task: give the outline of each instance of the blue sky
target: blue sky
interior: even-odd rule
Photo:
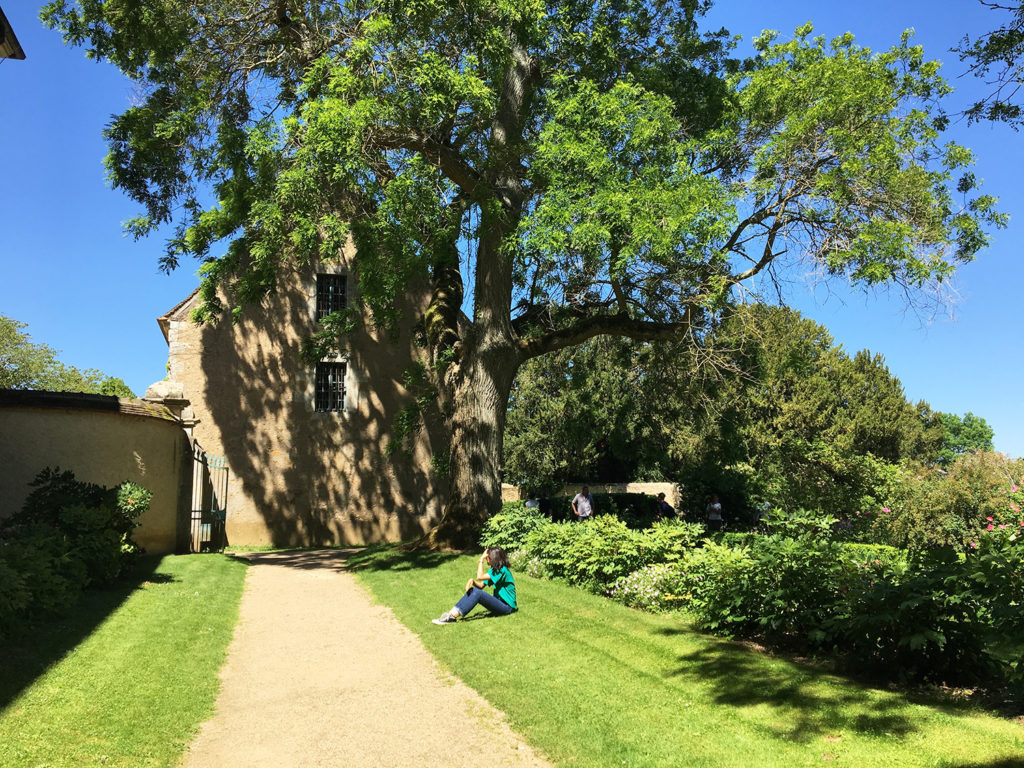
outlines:
[[[122,377],[137,393],[164,376],[167,350],[155,319],[187,295],[199,282],[190,263],[168,277],[156,268],[164,244],[157,238],[136,242],[122,233],[121,223],[138,212],[133,203],[107,186],[102,160],[106,150],[100,133],[113,114],[123,111],[133,100],[134,86],[109,65],[86,60],[81,50],[64,48],[58,34],[42,28],[33,2],[7,0],[3,8],[29,58],[24,61],[0,61],[0,145],[3,149],[4,182],[0,186],[0,313],[26,323],[35,341],[57,348],[62,362]],[[1024,134],[999,126],[957,124],[951,137],[975,150],[986,191],[1001,197],[1000,209],[1011,215],[1010,228],[995,233],[993,245],[960,271],[954,283],[960,297],[952,314],[930,318],[908,311],[902,297],[852,292],[839,285],[796,291],[792,297],[795,307],[826,326],[850,354],[863,348],[882,354],[912,400],[925,399],[938,411],[980,414],[994,427],[996,448],[1024,457],[1024,419],[1019,396],[1024,373],[1020,292],[1024,289],[1021,236],[1024,219]],[[943,71],[957,89],[952,103],[966,106],[985,86],[962,74],[965,68],[949,50],[966,34],[974,35],[995,27],[1002,18],[972,0],[862,0],[858,3],[797,0],[722,0],[709,16],[708,26],[723,26],[748,41],[766,27],[787,33],[808,20],[829,37],[851,30],[859,42],[879,50],[897,42],[902,29],[913,28],[928,57],[944,61]]]

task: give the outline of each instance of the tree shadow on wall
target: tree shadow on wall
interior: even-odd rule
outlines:
[[[343,414],[312,412],[307,392],[310,372],[301,359],[302,342],[317,329],[303,284],[316,279],[311,269],[282,278],[281,290],[245,312],[235,325],[226,317],[200,330],[201,348],[195,362],[205,370],[204,417],[212,421],[241,497],[229,494],[228,525],[242,504],[252,504],[269,532],[274,547],[310,547],[417,539],[435,522],[443,502],[444,484],[432,476],[427,460],[416,460],[399,452],[389,456],[386,449],[396,414],[413,400],[402,385],[402,378],[419,354],[408,331],[391,340],[374,341],[361,331],[348,353],[348,363],[359,381],[358,403]],[[418,437],[420,456],[441,454],[448,449],[447,442],[425,431]],[[413,316],[412,306],[405,306],[405,317]],[[293,278],[296,289],[286,287]]]
[[[175,581],[172,575],[155,572],[162,558],[157,556],[141,557],[133,569],[108,587],[88,587],[74,604],[53,617],[32,621],[24,633],[0,642],[0,711],[4,708],[52,666],[87,638],[137,590],[147,583]]]

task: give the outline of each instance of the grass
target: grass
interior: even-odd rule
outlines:
[[[819,766],[985,768],[1024,767],[1024,725],[963,706],[924,704],[897,693],[866,687],[808,665],[765,655],[741,645],[699,634],[678,617],[644,614],[565,585],[516,575],[521,612],[501,619],[475,613],[457,625],[437,627],[429,621],[451,606],[475,565],[475,559],[378,552],[352,559],[360,579],[455,674],[507,714],[510,724],[557,765],[593,768],[708,766],[718,768]]]
[[[7,768],[26,766],[174,766],[200,723],[211,714],[218,687],[218,675],[238,614],[246,564],[217,555],[144,558],[133,582],[122,582],[109,589],[87,591],[79,603],[58,620],[35,626],[29,636],[0,645],[0,763]]]

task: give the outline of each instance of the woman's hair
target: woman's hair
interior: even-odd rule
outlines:
[[[487,549],[488,559],[492,569],[496,571],[504,567],[508,568],[510,565],[508,557],[505,551],[499,547],[491,547]]]

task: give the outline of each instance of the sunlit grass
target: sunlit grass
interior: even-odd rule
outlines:
[[[358,577],[459,677],[508,714],[510,724],[558,765],[597,766],[753,768],[832,765],[887,768],[894,766],[965,768],[1024,766],[1024,726],[964,707],[916,704],[897,693],[869,688],[812,667],[773,657],[695,632],[680,618],[643,614],[562,584],[536,580],[516,574],[521,612],[505,618],[474,618],[449,626],[433,626],[429,621],[451,606],[475,565],[475,559],[377,553],[362,560]]]
[[[246,565],[216,554],[144,561],[138,582],[87,592],[80,603],[59,620],[36,626],[31,634],[0,648],[0,767],[13,768],[24,766],[174,766],[200,722],[210,715],[218,688],[218,673],[236,622]]]

